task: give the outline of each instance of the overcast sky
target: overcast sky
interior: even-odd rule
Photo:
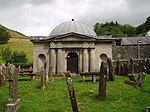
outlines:
[[[136,26],[142,24],[150,14],[150,0],[0,0],[0,24],[1,24],[7,27],[18,31],[26,35],[31,36],[48,36],[52,30],[52,29],[58,25],[63,22],[70,21],[71,19],[75,19],[76,21],[80,21],[85,23],[92,27],[93,27],[96,22],[102,23],[112,21],[118,21],[118,23],[125,24],[130,24],[134,26]]]

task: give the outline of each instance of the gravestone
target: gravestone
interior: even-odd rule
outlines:
[[[72,111],[74,112],[78,112],[78,108],[77,104],[76,99],[74,88],[73,86],[71,77],[71,73],[69,71],[65,73],[67,85],[69,94],[72,107]]]
[[[129,73],[129,68],[127,63],[124,63],[124,67],[125,73],[124,71],[124,76],[127,76]]]
[[[132,57],[129,62],[129,72],[130,74],[134,74],[134,63]]]
[[[138,75],[138,77],[136,81],[136,87],[139,88],[143,88],[144,86],[145,73],[144,72],[140,72]]]
[[[104,62],[101,62],[100,73],[99,86],[99,96],[100,100],[104,100],[106,97],[106,79],[107,69],[104,65]]]
[[[146,69],[146,73],[149,74],[150,74],[150,60],[148,59],[147,58],[145,65]]]
[[[144,62],[143,61],[139,61],[139,72],[145,72],[146,69],[145,68]]]
[[[41,89],[43,89],[44,90],[46,86],[46,70],[42,70],[41,73]]]
[[[117,60],[116,65],[116,75],[120,75],[120,64],[119,60]]]
[[[7,68],[4,64],[0,64],[0,86],[6,85],[7,84],[8,70]]]
[[[124,66],[124,64],[121,64],[120,67],[120,75],[124,75],[125,71]]]
[[[19,70],[17,69],[16,68],[14,65],[10,64],[8,66],[9,82],[9,95],[8,104],[6,104],[6,107],[5,112],[16,112],[20,105],[20,99],[18,97],[18,76]]]
[[[113,68],[112,62],[110,58],[107,58],[108,68],[108,73],[109,79],[110,81],[114,81],[115,80]]]

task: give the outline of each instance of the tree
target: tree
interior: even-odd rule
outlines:
[[[9,62],[11,63],[12,61],[11,57],[12,53],[12,52],[9,47],[5,48],[2,48],[1,51],[1,55],[4,60],[5,60],[6,64]]]
[[[9,33],[4,29],[5,28],[0,27],[0,44],[6,44],[8,41],[10,37]]]
[[[124,24],[126,25],[120,25],[120,28],[121,30],[127,37],[136,36],[136,28],[128,24]]]
[[[150,29],[150,16],[148,17],[147,18],[145,23],[145,27],[146,31],[149,31]]]
[[[143,37],[146,32],[145,25],[144,24],[146,23],[144,23],[140,25],[136,28],[136,35],[143,35]]]

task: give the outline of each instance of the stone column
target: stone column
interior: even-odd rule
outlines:
[[[90,49],[90,72],[96,71],[95,70],[95,49]]]
[[[62,72],[62,49],[60,48],[58,48],[57,57],[57,74],[61,74]]]
[[[79,64],[79,73],[83,71],[82,68],[82,64],[83,66],[82,62],[83,52],[82,54],[82,50],[81,48],[79,55],[79,60],[78,58]]]
[[[62,49],[62,72],[66,72],[67,71],[66,64],[65,53],[65,49]]]
[[[88,72],[88,51],[85,47],[83,50],[83,72]]]
[[[51,54],[50,61],[51,67],[51,71],[52,75],[55,74],[56,74],[56,54],[55,49],[51,48],[53,49],[50,49]]]

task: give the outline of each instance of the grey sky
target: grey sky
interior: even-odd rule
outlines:
[[[136,26],[143,23],[150,14],[150,0],[0,0],[0,24],[1,24],[7,27],[18,31],[24,34],[29,36],[42,35],[48,36],[53,28],[55,27],[59,24],[63,22],[71,20],[73,18],[78,21],[84,22],[85,23],[92,27],[97,22],[102,23],[110,21],[117,21],[122,24],[130,24]]]

